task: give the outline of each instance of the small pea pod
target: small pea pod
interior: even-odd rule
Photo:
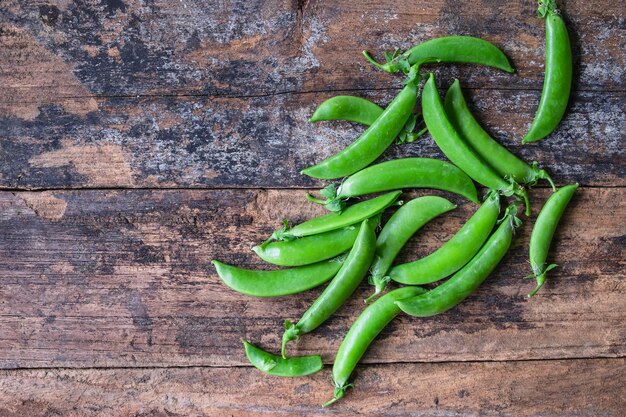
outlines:
[[[310,375],[320,371],[323,367],[323,363],[320,356],[311,356],[293,357],[286,359],[279,356],[270,354],[245,340],[242,340],[247,358],[253,366],[265,373],[276,376],[287,377],[297,377]]]
[[[566,25],[556,9],[555,0],[541,0],[539,4],[539,16],[545,19],[546,31],[545,60],[545,71],[543,88],[539,105],[530,129],[523,139],[522,143],[526,143],[538,141],[551,134],[560,122],[565,112],[569,98],[572,79],[572,53]]]
[[[352,225],[339,229],[286,241],[279,241],[270,243],[266,245],[258,245],[251,248],[259,257],[265,261],[276,265],[285,266],[298,266],[307,265],[335,257],[349,250],[352,246],[358,234],[359,230],[358,225]]]
[[[367,273],[373,259],[376,246],[376,240],[375,229],[378,223],[366,219],[361,224],[359,234],[351,251],[337,274],[323,292],[313,303],[296,324],[288,320],[285,321],[285,331],[282,338],[282,357],[286,358],[286,347],[288,342],[297,339],[300,335],[311,332],[328,319],[336,310],[340,308],[356,289]]]
[[[492,43],[479,38],[467,36],[448,36],[429,40],[413,47],[402,53],[397,52],[393,55],[386,54],[387,62],[384,64],[380,64],[372,59],[366,51],[362,53],[368,61],[384,71],[392,73],[403,71],[409,66],[428,59],[443,63],[463,63],[490,66],[510,73],[515,72],[504,53]]]
[[[555,230],[568,204],[573,196],[579,185],[576,183],[561,188],[550,196],[541,210],[538,216],[532,231],[529,246],[530,262],[533,275],[537,282],[536,288],[528,295],[529,298],[535,295],[544,284],[547,272],[557,266],[556,264],[546,265],[546,261]]]
[[[462,196],[475,203],[479,202],[475,185],[469,177],[459,168],[447,162],[429,158],[402,158],[373,165],[358,172],[349,177],[338,187],[331,185],[321,192],[324,196],[328,189],[335,192],[330,192],[327,200],[323,200],[307,197],[311,200],[324,205],[331,210],[341,211],[345,205],[345,200],[354,197],[385,191],[412,188],[429,188],[452,192]]]
[[[422,227],[431,220],[440,215],[456,208],[454,204],[444,198],[436,196],[424,196],[412,200],[400,207],[385,224],[376,241],[376,253],[371,268],[370,282],[375,288],[375,292],[365,302],[375,297],[383,291],[390,279],[386,274],[397,255],[411,237]]]
[[[288,295],[305,291],[320,285],[331,279],[341,267],[343,261],[340,257],[310,265],[278,270],[255,270],[243,269],[214,260],[212,262],[223,282],[232,289],[243,294],[259,297],[274,297]]]
[[[424,119],[430,133],[437,144],[450,161],[459,167],[473,179],[484,186],[497,191],[506,196],[516,195],[524,200],[526,207],[526,216],[530,215],[530,202],[525,190],[512,179],[508,182],[488,165],[478,153],[461,138],[447,116],[444,106],[435,83],[434,75],[431,73],[424,87],[422,94],[422,107]]]
[[[410,315],[418,317],[428,317],[442,313],[454,307],[475,291],[496,267],[508,251],[516,228],[522,223],[515,217],[516,207],[512,205],[508,207],[502,223],[472,260],[448,280],[427,293],[395,302],[402,311]]]
[[[555,191],[552,180],[546,171],[538,168],[536,161],[530,165],[525,162],[510,152],[503,146],[493,139],[489,135],[476,120],[469,109],[461,91],[459,80],[457,79],[448,90],[445,99],[445,106],[446,112],[453,126],[466,142],[493,168],[502,176],[512,178],[518,183],[523,184],[534,185],[541,179],[547,180]]]
[[[324,408],[343,397],[347,388],[354,386],[348,382],[351,375],[362,356],[379,333],[386,327],[389,322],[401,312],[395,302],[422,294],[427,291],[420,287],[404,287],[389,292],[375,301],[366,308],[355,321],[342,341],[335,358],[332,374],[335,385],[334,398],[324,404]]]
[[[359,138],[343,150],[318,164],[302,170],[301,173],[314,178],[325,179],[334,179],[344,177],[360,170],[374,161],[391,145],[395,138],[402,130],[405,124],[411,115],[417,99],[418,89],[416,80],[411,79],[377,119]]]
[[[484,203],[453,237],[434,252],[425,257],[413,262],[397,265],[390,269],[387,274],[391,280],[404,284],[413,285],[432,283],[453,274],[465,265],[480,249],[489,236],[497,221],[500,209],[499,195],[495,192],[491,192]]]
[[[395,191],[352,205],[340,213],[330,213],[301,223],[289,229],[286,224],[282,229],[276,230],[262,246],[263,247],[267,246],[271,240],[292,240],[296,238],[318,234],[346,227],[360,222],[365,219],[372,217],[380,213],[395,202],[401,193],[401,191]]]
[[[384,109],[371,101],[360,97],[352,96],[335,96],[321,103],[308,121],[313,123],[321,121],[344,120],[358,123],[369,126],[375,122],[378,117],[383,113]]]
[[[368,126],[372,125],[385,109],[364,98],[353,96],[335,96],[321,103],[315,111],[309,122],[330,121],[338,120],[356,122]],[[427,132],[426,128],[418,130],[418,114],[412,114],[399,134],[396,143],[408,143],[413,142]]]

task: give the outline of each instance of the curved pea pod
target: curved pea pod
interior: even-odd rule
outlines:
[[[353,385],[348,382],[352,373],[359,361],[370,345],[378,335],[401,311],[396,304],[397,301],[423,294],[427,291],[420,287],[403,287],[389,292],[382,296],[367,307],[354,322],[342,342],[335,357],[332,374],[335,385],[334,398],[324,404],[324,408],[343,397],[347,389]]]
[[[297,377],[310,375],[315,373],[323,368],[323,363],[320,356],[311,356],[293,357],[286,359],[279,356],[270,354],[245,340],[242,340],[247,358],[253,366],[265,373],[276,376],[287,377]]]
[[[321,262],[315,264],[280,270],[252,270],[240,268],[214,260],[212,262],[223,282],[232,289],[243,294],[259,297],[275,297],[288,295],[305,291],[320,285],[331,279],[341,267],[342,258],[335,258],[330,260]]]
[[[539,16],[545,19],[546,29],[545,64],[545,73],[543,87],[539,105],[530,129],[523,139],[522,143],[534,142],[544,138],[553,132],[560,122],[565,112],[569,98],[572,79],[572,53],[566,26],[562,18],[557,12],[554,0],[540,1]]]
[[[352,246],[358,234],[359,230],[358,225],[351,225],[339,229],[286,241],[278,241],[263,245],[254,246],[252,249],[260,258],[269,263],[282,266],[298,266],[307,265],[335,257],[349,250]]]
[[[556,264],[547,265],[546,261],[548,256],[550,246],[557,226],[568,204],[573,196],[579,185],[573,184],[561,188],[549,197],[538,216],[532,231],[529,246],[529,256],[531,267],[533,274],[529,277],[534,277],[537,282],[536,288],[528,295],[529,298],[535,295],[544,284],[547,272],[557,266]]]
[[[396,53],[394,57],[387,54],[388,62],[384,64],[380,64],[373,60],[365,50],[363,54],[368,61],[384,71],[393,73],[405,70],[407,66],[427,60],[443,63],[462,63],[483,65],[493,67],[511,73],[515,71],[506,56],[500,49],[491,43],[479,38],[467,36],[448,36],[433,39],[416,45],[402,53]]]
[[[377,119],[359,138],[343,150],[316,165],[312,166],[301,171],[302,174],[319,179],[334,179],[344,177],[360,170],[374,161],[391,145],[395,138],[402,130],[405,124],[411,115],[417,99],[418,89],[416,82],[410,81],[406,85]]]
[[[488,165],[480,155],[462,139],[448,118],[442,101],[435,84],[434,74],[430,74],[422,93],[422,106],[424,119],[430,133],[438,146],[450,161],[460,168],[473,179],[484,186],[497,191],[506,196],[516,195],[524,200],[526,207],[526,215],[530,215],[530,203],[525,189],[512,180],[508,182]]]
[[[343,95],[333,97],[321,103],[308,121],[313,123],[321,121],[342,120],[354,122],[366,125],[370,125],[374,123],[376,119],[380,117],[384,109],[371,101],[360,97]]]
[[[326,200],[308,197],[311,201],[325,205],[330,211],[341,211],[345,205],[345,200],[363,195],[392,190],[397,190],[409,188],[430,188],[451,192],[466,198],[475,203],[479,202],[475,185],[471,179],[459,168],[447,162],[429,158],[402,158],[373,165],[358,172],[349,177],[338,187],[332,185],[321,191],[322,194],[328,192],[332,195]]]
[[[367,273],[374,256],[376,245],[375,229],[378,223],[366,219],[361,223],[359,234],[352,249],[337,274],[323,292],[313,303],[296,324],[288,320],[285,321],[285,331],[282,338],[282,356],[286,358],[286,346],[289,341],[297,339],[300,335],[311,332],[323,323],[338,309],[343,305],[348,298],[352,295]]]
[[[455,235],[434,252],[425,257],[413,262],[397,265],[391,268],[387,274],[391,280],[404,284],[413,285],[432,283],[453,274],[469,262],[480,249],[489,236],[497,221],[500,210],[499,195],[492,191],[483,204]]]
[[[454,307],[475,291],[496,267],[508,251],[516,228],[521,222],[515,217],[515,206],[510,206],[501,224],[481,249],[470,262],[448,280],[427,293],[395,302],[403,312],[416,317],[428,317],[442,313]]]
[[[272,240],[292,240],[299,237],[309,236],[334,230],[355,224],[363,220],[377,215],[396,202],[402,191],[395,191],[352,205],[340,213],[331,213],[309,220],[290,228],[285,227],[274,232],[270,237],[262,246],[266,246]]]
[[[517,183],[533,185],[541,179],[547,180],[555,190],[552,180],[546,171],[538,168],[537,162],[528,164],[510,152],[503,146],[493,139],[480,125],[471,113],[463,96],[458,78],[448,90],[445,99],[445,106],[446,112],[453,126],[466,142],[493,168],[502,176],[513,178]]]
[[[365,301],[372,299],[383,291],[390,279],[386,274],[397,255],[411,237],[428,222],[438,216],[456,208],[454,204],[444,198],[436,196],[426,196],[414,199],[406,203],[395,212],[382,229],[376,241],[376,253],[371,268],[370,282],[375,288],[375,293]]]

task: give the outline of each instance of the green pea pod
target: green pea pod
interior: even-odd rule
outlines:
[[[335,96],[321,103],[308,121],[313,123],[321,121],[344,120],[358,123],[369,126],[374,123],[377,118],[383,113],[384,109],[371,101],[360,97],[352,96]]]
[[[236,267],[215,260],[211,261],[223,282],[232,289],[243,294],[259,297],[275,297],[288,295],[305,291],[325,283],[335,275],[342,265],[342,261],[339,257],[330,260],[321,262],[315,264],[280,270],[249,270]]]
[[[343,228],[322,233],[308,236],[288,241],[279,241],[270,243],[266,245],[258,245],[251,248],[259,257],[265,261],[276,265],[285,266],[298,266],[307,265],[335,257],[349,250],[352,246],[359,232],[357,225],[351,225]]]
[[[337,352],[332,371],[335,385],[334,398],[323,405],[326,407],[344,396],[347,389],[353,385],[348,382],[353,371],[361,358],[375,338],[387,325],[393,318],[401,312],[395,303],[400,300],[416,296],[427,291],[420,287],[404,287],[389,292],[375,301],[366,308],[355,321],[344,338]]]
[[[401,191],[394,191],[353,205],[347,208],[342,213],[330,213],[307,221],[297,225],[289,229],[286,226],[282,229],[276,230],[262,246],[268,245],[270,240],[292,240],[298,237],[308,236],[326,232],[349,226],[376,215],[380,213],[395,202],[401,193]]]
[[[497,221],[500,210],[499,195],[492,191],[483,204],[453,237],[434,252],[425,257],[413,262],[397,265],[390,269],[387,274],[391,280],[404,284],[412,285],[432,283],[453,274],[469,262],[480,249],[489,236]]]
[[[389,147],[400,132],[411,115],[417,99],[418,89],[416,81],[409,81],[396,97],[376,120],[358,139],[343,150],[318,164],[302,170],[301,173],[314,178],[325,179],[336,179],[352,174],[367,166],[375,160]]]
[[[365,301],[368,301],[382,292],[390,279],[386,274],[393,261],[409,239],[424,225],[439,215],[455,209],[456,205],[441,197],[435,196],[426,196],[411,200],[396,211],[383,228],[378,237],[376,244],[376,252],[371,269],[370,283],[375,286],[375,293]]]
[[[507,207],[507,212],[501,224],[498,228],[472,260],[453,276],[442,284],[424,294],[395,302],[403,312],[416,317],[428,317],[442,313],[456,306],[479,287],[500,262],[509,249],[515,229],[521,222],[515,216],[516,209],[514,205]]]
[[[286,358],[286,346],[289,341],[297,339],[300,335],[311,332],[328,319],[336,310],[340,308],[353,293],[367,273],[373,259],[376,246],[376,239],[375,230],[377,223],[366,219],[361,223],[359,234],[351,251],[337,274],[330,283],[296,324],[285,320],[285,331],[282,338],[282,356]]]
[[[446,112],[453,126],[466,142],[493,168],[502,176],[513,178],[517,183],[533,185],[541,179],[547,180],[555,190],[552,180],[546,171],[539,169],[536,161],[530,165],[517,157],[496,141],[482,128],[471,113],[463,96],[458,78],[448,90],[445,99],[445,106]]]
[[[477,182],[506,196],[516,195],[524,200],[526,207],[526,216],[530,215],[530,203],[525,190],[511,178],[508,183],[480,157],[478,153],[461,138],[447,116],[444,106],[435,84],[434,75],[431,73],[424,87],[422,94],[422,107],[425,123],[434,140],[445,155],[456,165]]]
[[[534,142],[542,139],[551,134],[560,122],[565,112],[569,98],[572,79],[572,53],[566,26],[562,18],[557,12],[554,0],[539,1],[539,17],[545,18],[546,32],[545,59],[545,71],[543,88],[539,105],[530,129],[523,139],[522,143]]]
[[[529,298],[535,295],[543,285],[545,281],[546,273],[555,267],[556,264],[546,265],[546,261],[555,230],[568,204],[573,196],[579,185],[576,183],[561,188],[549,197],[538,216],[532,231],[529,246],[530,262],[533,275],[537,282],[536,288],[528,295]]]
[[[388,63],[380,64],[373,60],[365,50],[363,53],[367,60],[384,71],[392,73],[405,71],[406,67],[429,58],[433,59],[437,62],[448,63],[464,63],[490,66],[511,73],[515,70],[510,64],[507,58],[501,50],[491,43],[479,38],[467,36],[448,36],[433,39],[419,44],[400,54],[396,53]]]
[[[476,189],[471,179],[459,168],[447,162],[429,158],[402,158],[373,165],[358,172],[347,178],[338,188],[333,186],[336,190],[335,196],[325,200],[308,198],[317,203],[323,204],[331,210],[341,211],[345,205],[345,200],[354,197],[386,191],[410,188],[429,188],[452,192],[462,196],[475,203],[479,202]]]
[[[246,355],[252,365],[263,372],[271,375],[285,377],[297,377],[310,375],[320,371],[323,367],[323,363],[320,356],[311,356],[293,357],[286,359],[276,355],[273,355],[253,345],[245,340],[242,340]]]

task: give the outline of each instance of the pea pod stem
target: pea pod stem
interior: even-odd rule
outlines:
[[[445,282],[427,293],[395,302],[400,309],[407,314],[418,317],[427,317],[440,314],[453,308],[475,291],[497,266],[508,251],[516,228],[522,223],[515,217],[516,207],[512,205],[507,208],[506,213],[498,228],[471,261]]]
[[[387,293],[366,307],[352,325],[343,340],[336,355],[332,372],[335,385],[333,398],[322,406],[327,407],[344,396],[347,389],[354,385],[348,382],[357,364],[375,338],[401,311],[396,304],[397,301],[416,296],[427,292],[423,288],[410,286],[396,289]]]
[[[538,141],[551,134],[558,125],[565,113],[570,94],[572,79],[572,53],[567,28],[563,19],[559,14],[554,0],[539,0],[538,17],[545,19],[546,34],[545,47],[545,69],[544,82],[538,108],[528,133],[523,137],[522,144]]]
[[[524,200],[526,208],[526,215],[530,216],[530,203],[525,189],[518,184],[511,178],[505,179],[486,163],[482,157],[468,144],[461,138],[447,116],[444,106],[436,86],[434,75],[431,73],[424,87],[422,94],[422,107],[424,119],[430,133],[438,146],[450,161],[461,169],[474,180],[488,188],[496,191],[505,196],[510,196],[514,195]]]
[[[535,295],[543,285],[545,281],[547,272],[556,267],[555,264],[546,265],[546,262],[552,240],[558,224],[566,208],[573,196],[579,185],[576,183],[561,188],[551,195],[542,208],[538,216],[532,231],[529,246],[529,256],[532,272],[537,282],[535,289],[528,296],[529,298]]]
[[[329,318],[336,310],[340,308],[353,293],[366,274],[373,259],[376,247],[376,240],[375,229],[378,223],[367,219],[361,223],[359,234],[352,249],[337,274],[321,294],[307,310],[296,324],[285,320],[285,331],[282,338],[281,356],[286,359],[286,347],[288,342],[296,339],[301,335],[313,331]]]
[[[502,176],[511,178],[520,184],[535,185],[539,179],[546,179],[555,191],[556,189],[551,178],[545,170],[539,169],[536,161],[531,164],[528,164],[510,152],[490,136],[476,120],[470,111],[464,98],[458,78],[448,90],[445,97],[445,109],[451,123],[463,139],[494,169]]]

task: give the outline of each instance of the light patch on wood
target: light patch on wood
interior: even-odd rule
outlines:
[[[71,66],[39,44],[34,37],[22,29],[10,24],[0,24],[0,71],[3,75],[3,81],[0,87],[0,116],[32,120],[38,116],[40,107],[47,104],[60,104],[67,112],[83,116],[98,109],[97,101],[92,97],[90,92],[78,79],[73,73]]]
[[[19,193],[18,195],[30,209],[34,211],[37,216],[48,220],[57,221],[61,220],[65,213],[67,206],[66,200],[56,197],[50,192],[41,192],[39,193]]]
[[[85,176],[93,186],[101,186],[106,187],[114,186],[121,187],[134,185],[133,173],[129,161],[131,157],[120,145],[108,144],[101,145],[90,145],[66,146],[60,149],[44,153],[31,158],[29,162],[32,167],[47,168],[57,168],[71,165],[77,173]]]

